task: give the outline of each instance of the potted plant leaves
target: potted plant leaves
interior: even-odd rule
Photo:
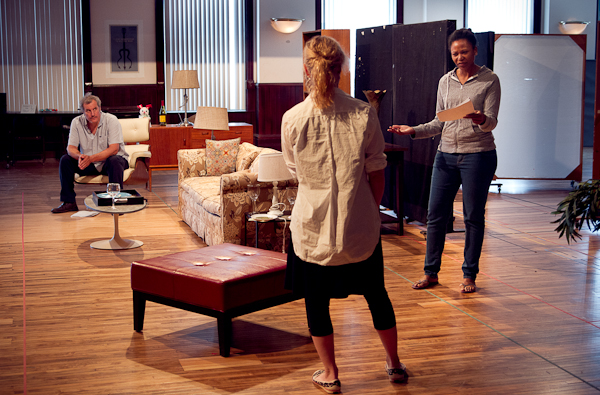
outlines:
[[[558,205],[557,210],[551,213],[562,217],[552,222],[559,224],[554,231],[559,232],[559,238],[564,235],[569,243],[582,238],[579,232],[585,224],[591,231],[595,232],[600,229],[600,180],[590,180],[579,183],[576,188],[567,195]]]

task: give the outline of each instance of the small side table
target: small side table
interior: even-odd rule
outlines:
[[[259,241],[259,225],[268,224],[273,224],[273,231],[271,235],[272,240],[276,232],[275,227],[277,223],[287,222],[287,227],[289,232],[289,223],[291,219],[291,212],[286,211],[283,216],[278,217],[273,219],[262,221],[257,221],[250,218],[254,213],[249,212],[245,214],[245,219],[246,221],[244,231],[244,244],[247,245],[248,232],[247,232],[249,224],[254,223],[255,233],[255,238],[254,247],[258,249]],[[285,234],[283,234],[283,241],[285,244]],[[273,245],[279,244],[275,242],[271,242],[272,246]]]
[[[136,248],[142,246],[143,242],[135,240],[125,239],[121,238],[119,234],[118,221],[118,217],[123,214],[132,213],[144,209],[147,204],[145,200],[143,204],[125,205],[117,205],[113,210],[111,206],[97,206],[94,202],[92,194],[85,199],[84,204],[89,209],[103,213],[108,213],[113,215],[114,223],[114,233],[112,239],[97,241],[90,244],[91,248],[107,250],[115,250]]]

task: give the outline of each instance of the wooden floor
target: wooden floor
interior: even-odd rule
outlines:
[[[136,187],[148,200],[148,209],[120,217],[121,236],[144,241],[142,248],[125,251],[91,250],[90,242],[112,237],[113,223],[109,215],[75,219],[68,214],[52,215],[49,210],[59,204],[58,164],[52,159],[43,165],[38,161],[18,162],[14,168],[0,170],[0,394],[92,394],[318,394],[309,379],[321,365],[308,334],[302,300],[243,316],[234,321],[233,357],[219,357],[215,319],[156,304],[148,303],[144,334],[134,333],[129,275],[130,262],[201,247],[205,244],[177,216],[176,172],[154,172],[153,192]],[[387,287],[397,314],[401,356],[411,375],[407,384],[389,384],[384,373],[384,354],[372,325],[366,304],[361,297],[333,301],[331,310],[336,334],[337,355],[344,394],[591,394],[600,393],[600,236],[586,233],[583,240],[570,246],[553,231],[551,212],[571,187],[567,181],[504,181],[501,194],[492,186],[487,208],[487,228],[477,294],[463,295],[458,292],[464,233],[452,233],[448,237],[440,280],[441,284],[429,290],[413,291],[409,285],[422,274],[425,243],[419,225],[407,224],[405,236],[383,235]],[[98,187],[77,185],[79,209],[84,209],[83,199]],[[461,228],[461,206],[457,198],[455,228]]]

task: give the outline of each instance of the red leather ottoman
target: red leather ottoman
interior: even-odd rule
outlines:
[[[232,336],[232,318],[299,299],[283,288],[287,256],[285,254],[232,244],[221,244],[200,249],[153,258],[132,263],[131,272],[131,284],[133,292],[134,322],[135,331],[142,332],[146,300],[206,315],[217,318],[220,354],[225,357],[229,356]]]

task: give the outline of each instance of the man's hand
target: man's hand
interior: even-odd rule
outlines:
[[[79,156],[78,163],[78,167],[82,170],[89,166],[92,162],[91,157],[87,155],[82,154]]]
[[[409,126],[405,125],[393,125],[388,128],[388,132],[397,133],[395,134],[403,135],[407,135],[414,134],[415,132],[413,128]]]
[[[475,111],[474,113],[468,114],[463,118],[471,119],[475,124],[480,125],[486,122],[486,118],[485,114],[481,113],[481,111]]]

